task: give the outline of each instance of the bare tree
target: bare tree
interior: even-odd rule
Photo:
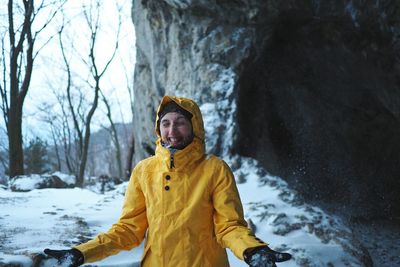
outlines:
[[[8,137],[9,153],[9,176],[13,177],[24,173],[24,165],[22,127],[23,109],[24,101],[29,89],[34,65],[34,61],[40,51],[51,38],[35,51],[34,46],[40,33],[47,27],[56,15],[60,8],[65,4],[66,0],[47,3],[43,0],[35,10],[34,0],[23,0],[21,6],[10,0],[8,2],[8,35],[4,34],[1,41],[2,47],[2,58],[1,56],[3,81],[0,86],[0,92],[2,99],[1,107]],[[33,26],[35,20],[41,12],[50,7],[54,8],[43,24],[35,31]],[[9,45],[9,49],[6,49],[4,38],[8,37]],[[21,25],[16,25],[19,21],[19,14],[23,17]],[[7,53],[8,59],[6,57]]]
[[[56,159],[55,165],[57,170],[62,171],[65,169],[70,173],[77,174],[79,165],[77,150],[78,148],[78,135],[71,124],[71,117],[69,105],[67,103],[67,98],[64,91],[55,89],[52,94],[56,97],[57,102],[50,108],[50,104],[43,103],[40,110],[43,115],[41,120],[49,125],[50,133]],[[52,110],[53,112],[49,114],[48,110]],[[59,109],[56,112],[56,105]]]
[[[63,148],[67,147],[67,151],[70,145],[67,141],[71,138],[66,134],[70,132],[67,127],[67,120],[63,103],[60,99],[61,97],[57,93],[53,91],[53,94],[57,96],[58,102],[62,108],[62,114],[56,114],[52,112],[47,112],[50,110],[54,111],[56,104],[42,103],[40,109],[42,116],[41,120],[48,124],[49,126],[54,151],[55,163],[52,156],[50,159],[50,163],[54,166],[52,167],[57,171],[62,171],[63,162],[63,158],[67,159],[66,160],[66,164],[69,171],[70,169],[69,159],[64,150],[63,154]],[[49,151],[50,153],[53,151]]]
[[[107,99],[101,91],[100,91],[102,98],[104,104],[105,104],[107,112],[106,115],[110,124],[110,128],[109,129],[105,128],[106,130],[110,132],[111,138],[115,148],[115,153],[116,161],[118,169],[118,178],[121,178],[120,179],[124,177],[123,172],[121,158],[121,147],[116,126],[113,119],[112,118],[111,107]]]
[[[125,160],[124,172],[124,176],[126,180],[129,180],[133,163],[133,158],[135,151],[135,136],[134,131],[130,131],[130,136],[128,142],[128,149]],[[134,100],[132,72],[130,72],[125,64],[122,64],[123,66],[126,83],[126,88],[128,92],[129,96],[129,100],[131,113],[131,118],[133,118],[134,112]]]
[[[83,135],[80,124],[78,120],[79,116],[76,114],[79,112],[82,101],[82,97],[81,97],[77,106],[74,106],[73,100],[71,95],[72,79],[71,67],[70,60],[66,54],[65,50],[62,35],[65,27],[65,23],[64,21],[58,33],[59,39],[59,43],[65,68],[65,72],[67,77],[65,88],[66,92],[66,97],[60,97],[56,92],[55,94],[61,107],[62,115],[63,119],[62,126],[63,131],[62,131],[64,151],[65,158],[67,167],[70,172],[75,174],[77,178],[79,169],[76,167],[80,164],[74,164],[75,159],[79,158],[79,155],[72,155],[72,145],[78,143],[78,150],[82,147],[83,139]],[[73,138],[73,134],[70,133],[72,128],[69,124],[69,118],[68,114],[71,114],[76,136],[78,138]],[[68,107],[63,106],[67,99]]]
[[[99,104],[99,97],[101,80],[114,58],[118,47],[121,24],[121,19],[119,20],[116,35],[114,48],[112,53],[101,68],[97,60],[97,55],[95,50],[98,39],[98,35],[100,32],[100,14],[101,0],[91,1],[89,6],[83,6],[83,14],[85,19],[86,25],[89,29],[90,36],[89,43],[89,50],[87,58],[81,55],[82,61],[89,71],[89,76],[86,80],[91,94],[81,92],[83,88],[79,89],[80,97],[78,99],[81,104],[84,100],[84,96],[92,95],[92,99],[88,105],[87,110],[81,108],[80,104],[75,103],[72,93],[73,86],[72,85],[71,64],[70,60],[67,56],[62,36],[64,28],[62,27],[59,33],[60,46],[62,53],[67,75],[68,76],[66,88],[69,111],[71,115],[73,123],[73,128],[76,134],[77,157],[79,164],[76,173],[76,186],[83,186],[85,170],[87,162],[90,139],[92,118]]]

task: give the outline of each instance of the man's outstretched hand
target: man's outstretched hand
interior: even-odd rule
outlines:
[[[287,253],[282,253],[272,250],[268,247],[260,247],[258,248],[254,248],[247,252],[245,252],[245,262],[251,267],[276,267],[276,262],[283,262],[291,259],[291,254]]]
[[[74,249],[64,250],[56,250],[46,249],[45,248],[44,253],[56,259],[57,259],[59,265],[69,267],[76,267],[82,265],[84,262],[84,257],[82,253],[77,249],[73,248]]]

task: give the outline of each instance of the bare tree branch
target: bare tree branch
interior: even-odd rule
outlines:
[[[3,74],[3,83],[0,87],[0,92],[2,100],[2,103],[1,108],[3,117],[6,127],[7,130],[8,128],[8,118],[9,106],[7,94],[8,94],[7,89],[7,81],[6,77],[7,73],[6,61],[5,50],[5,42],[4,37],[6,36],[2,36],[1,41],[1,56],[2,54],[1,60],[3,71],[2,76]]]
[[[23,106],[23,103],[29,88],[30,81],[31,81],[33,66],[33,54],[34,40],[32,34],[32,29],[31,25],[32,23],[30,20],[29,25],[26,26],[26,36],[28,44],[28,48],[26,54],[27,54],[26,59],[27,60],[25,68],[25,74],[23,80],[18,97],[18,102],[21,107]],[[33,1],[25,1],[24,4],[26,7],[27,12],[29,16],[24,17],[26,18],[30,18],[34,10]]]
[[[121,157],[121,148],[117,130],[114,122],[112,118],[111,107],[107,99],[104,95],[102,91],[100,89],[100,93],[102,97],[103,103],[105,104],[107,111],[107,115],[106,115],[110,124],[110,134],[116,150],[115,153],[118,169],[118,177],[120,178],[124,178],[123,173]]]
[[[62,11],[63,6],[67,3],[68,0],[63,0],[60,4],[58,0],[50,3],[51,4],[45,5],[43,0],[42,3],[35,14],[34,13],[34,17],[40,10],[40,9],[45,8],[49,6],[53,6],[57,3],[59,3],[54,12],[51,12],[50,16],[42,26],[39,30],[36,31],[34,35],[34,39],[36,38],[38,34],[48,26],[56,16],[61,9]]]
[[[62,34],[64,29],[64,23],[59,31],[59,43],[62,54],[62,57],[66,68],[67,80],[66,88],[68,104],[69,104],[69,109],[71,113],[75,130],[78,135],[79,144],[79,148],[83,146],[83,138],[82,131],[80,127],[74,107],[71,94],[71,69],[70,64],[65,53],[65,50],[62,38]]]
[[[89,59],[90,65],[88,65],[93,79],[95,83],[94,88],[94,94],[91,106],[89,110],[85,119],[85,130],[83,146],[83,152],[81,160],[81,164],[79,172],[79,176],[77,178],[77,184],[81,186],[83,183],[83,178],[87,160],[87,157],[90,139],[91,127],[91,121],[93,117],[94,113],[97,108],[98,104],[98,100],[101,89],[100,88],[100,81],[102,77],[115,57],[116,50],[118,49],[118,43],[119,33],[121,25],[121,21],[119,21],[118,31],[115,48],[112,55],[107,62],[101,72],[98,71],[98,66],[96,60],[95,47],[98,35],[99,26],[100,10],[100,1],[98,0],[95,3],[95,7],[94,11],[93,6],[91,2],[91,10],[85,10],[84,13],[86,21],[91,33],[90,47],[89,52]],[[93,10],[95,13],[94,17],[93,15]]]

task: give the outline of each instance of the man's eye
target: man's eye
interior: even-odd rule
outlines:
[[[175,123],[179,126],[182,126],[186,124],[185,120],[180,120]]]
[[[162,123],[163,128],[164,127],[168,127],[169,125],[169,123],[165,122],[166,123]]]

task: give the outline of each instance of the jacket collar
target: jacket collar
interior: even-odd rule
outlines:
[[[161,139],[158,139],[156,143],[156,149],[155,153],[157,158],[162,161],[167,168],[171,170],[182,170],[188,168],[190,168],[192,164],[202,159],[205,155],[204,147],[203,142],[199,139],[195,137],[192,142],[188,146],[181,150],[177,150],[171,157],[171,153],[169,149],[162,146]],[[173,158],[173,163],[174,167],[171,169],[171,158]]]

